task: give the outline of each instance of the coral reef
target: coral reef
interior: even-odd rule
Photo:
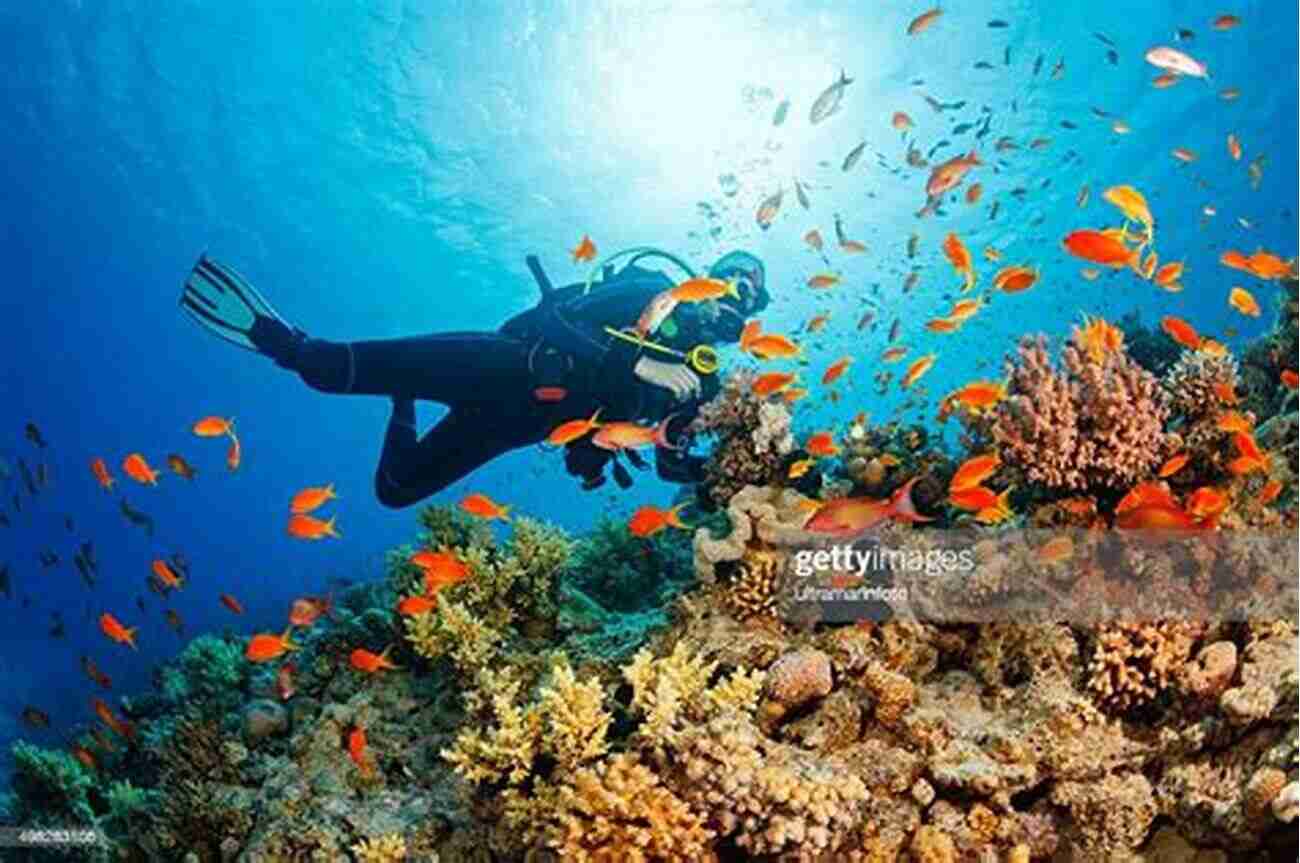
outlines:
[[[745,485],[761,486],[770,484],[780,476],[795,449],[795,444],[791,431],[791,415],[783,404],[756,396],[751,389],[755,375],[747,370],[729,375],[717,397],[701,408],[691,427],[692,433],[713,438],[713,445],[705,467],[706,479],[700,491],[701,497],[716,506],[724,506]]]
[[[1155,377],[1127,356],[1122,346],[1090,350],[1080,332],[1076,331],[1075,338],[1061,349],[1062,370],[1051,365],[1045,337],[1021,341],[1017,361],[1007,360],[1008,396],[986,417],[964,416],[964,420],[995,445],[1004,464],[1016,468],[1027,481],[1052,489],[1087,490],[1127,487],[1142,478],[1172,452],[1178,440],[1164,431],[1169,412],[1166,397]]]

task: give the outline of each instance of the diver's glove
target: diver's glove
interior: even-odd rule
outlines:
[[[297,358],[301,347],[307,340],[306,334],[299,329],[290,327],[278,319],[261,315],[257,315],[248,333],[248,337],[261,353],[271,358],[282,367],[297,371]]]
[[[635,376],[643,382],[670,390],[679,401],[699,394],[701,385],[699,377],[683,364],[658,361],[643,356],[638,359],[633,369]]]
[[[581,439],[568,445],[565,451],[565,465],[568,473],[581,479],[583,490],[590,491],[603,485],[606,480],[604,473],[605,466],[613,457],[612,452],[597,447],[588,440]]]

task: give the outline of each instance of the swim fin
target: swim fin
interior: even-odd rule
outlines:
[[[204,253],[195,265],[185,283],[180,301],[181,309],[200,325],[215,335],[239,347],[256,352],[264,352],[254,342],[251,335],[255,323],[261,318],[277,322],[289,330],[293,330],[252,284],[230,267],[215,261]]]

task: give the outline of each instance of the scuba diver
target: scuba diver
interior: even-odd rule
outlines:
[[[624,420],[663,425],[656,451],[657,475],[670,482],[691,483],[702,479],[703,457],[690,455],[688,427],[701,406],[719,392],[715,344],[738,342],[745,321],[769,304],[764,267],[754,255],[739,251],[726,254],[708,269],[707,276],[731,282],[736,290],[718,300],[678,304],[652,335],[641,336],[631,329],[651,301],[675,284],[665,273],[641,265],[656,257],[695,277],[695,271],[678,257],[648,246],[621,251],[595,266],[586,282],[555,289],[534,255],[525,259],[542,295],[539,305],[508,320],[496,332],[453,332],[377,341],[335,342],[312,338],[280,317],[262,295],[236,271],[204,255],[193,268],[182,292],[181,307],[199,324],[234,345],[266,355],[320,392],[390,396],[392,409],[375,478],[376,497],[387,507],[402,508],[428,497],[510,450],[543,442],[558,424],[599,414],[602,421]],[[607,465],[620,488],[630,487],[631,475],[618,460],[621,455],[639,470],[649,467],[633,449],[602,449],[586,436],[565,446],[565,467],[588,491],[604,484]],[[421,437],[416,426],[416,399],[447,404],[449,412]]]

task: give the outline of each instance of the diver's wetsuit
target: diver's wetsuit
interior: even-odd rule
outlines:
[[[388,507],[404,507],[435,493],[507,451],[540,442],[563,421],[589,417],[599,407],[602,419],[658,422],[673,414],[670,431],[675,437],[694,416],[699,405],[718,393],[717,375],[701,375],[700,396],[677,403],[668,390],[639,381],[632,370],[644,349],[606,334],[603,327],[629,328],[653,297],[673,284],[664,274],[632,265],[615,273],[609,272],[586,293],[582,284],[555,290],[538,307],[510,319],[497,332],[455,332],[389,340],[342,343],[306,338],[282,364],[298,372],[309,385],[324,392],[391,396],[395,402],[376,476],[376,496]],[[603,482],[604,467],[615,456],[584,439],[566,447],[566,467],[591,489]],[[689,348],[706,340],[702,313],[697,305],[681,304],[672,315],[674,336],[655,340],[670,347]],[[700,460],[681,451],[658,448],[655,461],[660,477],[675,482],[698,481]],[[450,412],[422,437],[417,433],[414,403],[418,399],[448,404]]]

